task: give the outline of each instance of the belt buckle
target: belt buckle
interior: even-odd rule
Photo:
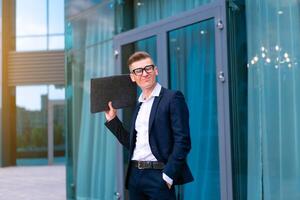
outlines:
[[[142,164],[142,162],[138,162],[138,167],[137,165],[138,169],[143,169]]]

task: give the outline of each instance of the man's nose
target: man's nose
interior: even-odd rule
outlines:
[[[149,74],[145,71],[147,70],[143,70],[142,72],[142,76],[147,76]]]

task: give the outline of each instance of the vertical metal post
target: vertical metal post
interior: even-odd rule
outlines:
[[[48,164],[51,165],[53,164],[54,156],[54,142],[53,125],[53,104],[49,99],[48,102]]]
[[[218,115],[219,148],[220,168],[221,200],[233,200],[232,185],[231,146],[230,124],[229,101],[229,84],[228,77],[227,44],[227,38],[226,15],[226,2],[222,1],[220,6],[218,6],[217,11],[215,18],[215,33],[216,55],[216,76],[217,84],[218,106]]]
[[[49,31],[50,27],[49,20],[50,22],[49,17],[49,12],[50,14],[49,7],[49,0],[47,0],[46,5],[47,6],[46,11],[46,13],[47,17],[46,15],[47,29],[46,35],[47,39],[46,37],[47,43],[46,50],[49,50],[49,34],[50,36]]]
[[[168,44],[167,39],[167,33],[165,32],[160,32],[157,36],[156,44],[157,48],[157,64],[159,71],[158,78],[161,85],[167,88],[169,87],[168,82],[169,79],[168,74],[169,76],[168,69],[168,46],[165,44]]]
[[[51,165],[54,163],[54,106],[57,105],[64,105],[65,100],[52,100],[48,99],[48,121],[47,125],[48,129],[47,133],[48,137],[48,164]],[[49,95],[49,92],[48,93]]]
[[[119,200],[124,200],[124,171],[123,152],[123,148],[121,144],[119,143],[117,143],[116,148],[116,177],[117,185],[115,193],[115,198]],[[119,74],[121,73],[122,69],[122,55],[121,48],[120,44],[114,43],[114,53],[115,59],[116,73]],[[119,112],[118,115],[119,116],[122,116],[121,111],[117,111]],[[121,119],[122,121],[122,118],[120,117]]]

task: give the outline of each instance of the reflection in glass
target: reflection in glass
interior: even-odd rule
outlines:
[[[58,36],[49,36],[49,50],[53,50],[62,49],[64,48],[64,35],[60,35]]]
[[[16,86],[16,113],[17,147],[17,165],[31,165],[48,164],[47,156],[48,150],[48,109],[50,101],[53,105],[53,112],[54,148],[54,155],[59,157],[55,161],[64,162],[65,141],[64,120],[64,86],[44,85],[40,86]]]
[[[28,35],[26,36],[41,35],[46,35],[47,33],[47,1],[45,0],[16,0],[16,35],[19,36],[23,36]]]
[[[16,51],[42,51],[49,50],[64,49],[64,1],[60,0],[16,0]]]
[[[64,100],[51,100],[49,97],[49,102],[51,102],[53,106],[50,108],[54,109],[52,111],[53,115],[53,119],[51,119],[53,123],[53,137],[54,155],[54,161],[60,162],[64,161],[65,149],[65,136],[64,117],[65,108],[64,104]]]
[[[33,37],[17,37],[16,40],[16,51],[37,51],[46,50],[47,48],[47,37],[45,36],[35,36]]]
[[[62,0],[49,0],[49,30],[49,34],[57,34],[64,33],[64,1]]]

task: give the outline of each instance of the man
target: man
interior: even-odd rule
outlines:
[[[130,200],[175,200],[175,192],[174,185],[187,183],[193,181],[192,175],[186,162],[186,158],[191,146],[189,130],[189,115],[187,106],[184,98],[181,92],[177,91],[172,91],[164,88],[155,80],[158,73],[158,68],[154,65],[150,55],[145,52],[135,52],[128,60],[131,80],[137,84],[141,88],[142,92],[138,100],[139,102],[133,114],[130,132],[127,132],[116,115],[116,110],[112,107],[112,103],[109,101],[109,110],[105,114],[107,121],[105,124],[108,128],[129,151],[129,165],[126,178],[126,187],[129,191]]]

